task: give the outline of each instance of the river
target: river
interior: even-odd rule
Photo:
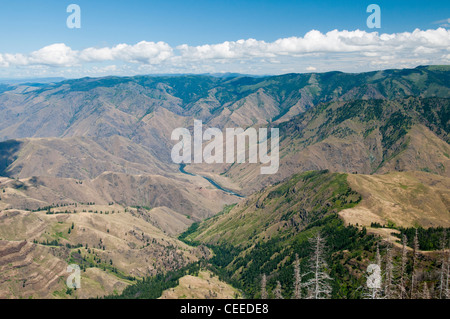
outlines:
[[[195,174],[185,171],[185,168],[186,164],[180,164],[179,169],[180,172],[187,175],[193,176],[197,176],[201,177],[205,179],[212,185],[216,188],[220,190],[235,196],[242,198],[244,198],[245,197],[231,190],[225,188],[218,184],[213,180],[212,179],[205,176]]]

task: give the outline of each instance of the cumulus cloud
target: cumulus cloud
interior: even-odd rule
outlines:
[[[112,47],[96,48],[92,47],[81,50],[75,50],[63,43],[52,44],[30,53],[0,53],[0,68],[43,66],[50,68],[66,68],[84,66],[91,64],[122,64],[135,67],[136,72],[142,70],[184,72],[225,71],[240,72],[271,72],[271,70],[289,70],[326,71],[324,66],[333,67],[331,62],[340,63],[340,69],[363,68],[382,65],[389,66],[413,65],[427,61],[431,63],[447,63],[450,50],[450,30],[441,27],[437,29],[423,30],[416,29],[412,32],[395,33],[391,34],[361,31],[333,30],[327,33],[311,30],[302,37],[281,38],[273,42],[251,39],[233,41],[195,46],[184,44],[174,48],[164,42],[152,42],[142,41],[136,44],[119,44]],[[94,70],[120,71],[117,67],[106,68],[104,65]],[[447,23],[449,19],[440,21]]]
[[[334,30],[324,34],[316,30],[309,31],[304,37],[294,37],[279,39],[274,42],[269,43],[252,39],[232,42],[225,42],[221,44],[191,47],[187,45],[182,45],[177,48],[181,52],[181,56],[190,59],[240,59],[258,57],[271,57],[287,55],[299,55],[315,53],[334,53],[359,52],[363,53],[390,52],[393,50],[401,50],[406,51],[413,50],[419,46],[423,50],[441,50],[450,47],[450,31],[443,28],[438,28],[440,29],[423,31],[417,29],[411,33],[407,32],[394,34],[382,34],[380,35],[376,32],[369,33],[365,31],[358,30],[354,31],[342,31]]]
[[[173,55],[173,50],[167,43],[161,42],[156,43],[143,41],[134,45],[120,44],[111,48],[88,48],[81,51],[72,50],[70,47],[63,43],[53,44],[42,48],[27,55],[23,54],[0,54],[0,66],[7,67],[11,65],[25,66],[28,65],[43,65],[57,67],[65,67],[77,65],[88,62],[122,61],[124,62],[148,64],[158,64],[169,58]]]
[[[86,62],[94,62],[118,60],[121,61],[138,63],[149,64],[157,64],[162,62],[173,56],[173,50],[166,42],[150,42],[142,41],[134,45],[120,44],[111,48],[88,48],[80,52],[79,57],[82,60]]]

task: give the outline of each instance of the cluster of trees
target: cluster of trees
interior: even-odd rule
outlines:
[[[142,280],[138,281],[136,284],[126,287],[120,295],[112,295],[104,297],[104,299],[156,299],[160,297],[165,290],[178,286],[180,278],[186,275],[198,276],[199,272],[202,267],[201,262],[197,262],[188,265],[180,269],[158,274],[156,276],[146,277]]]
[[[302,273],[298,254],[296,254],[294,265],[293,299],[301,299],[305,298],[310,299],[326,299],[331,297],[332,289],[331,283],[332,279],[330,275],[328,264],[326,260],[326,242],[319,231],[315,236],[309,239],[309,241],[311,248],[311,254],[309,260],[309,264],[310,272]],[[267,299],[268,295],[266,287],[267,282],[266,275],[263,273],[261,283],[261,299]],[[273,296],[277,299],[283,299],[282,288],[280,281],[277,281],[277,285],[273,291]],[[310,277],[305,282],[304,277]]]
[[[383,258],[377,246],[375,264],[379,272],[379,280],[378,284],[367,288],[365,295],[368,298],[378,299],[382,298],[389,299],[450,299],[450,252],[447,232],[444,232],[440,240],[440,251],[436,253],[433,262],[427,267],[433,267],[426,276],[423,271],[424,265],[423,257],[420,252],[419,238],[419,229],[416,229],[412,238],[412,250],[408,248],[408,238],[406,234],[402,234],[402,246],[400,250],[396,250],[393,244],[389,240],[385,245],[385,253]]]
[[[383,242],[385,247],[383,256],[381,255],[379,245],[377,244],[375,259],[367,268],[365,285],[358,288],[363,291],[362,297],[368,299],[450,299],[450,252],[447,232],[443,233],[440,242],[440,251],[436,253],[437,257],[432,264],[435,268],[426,276],[423,271],[424,263],[420,252],[419,237],[419,230],[416,228],[412,241],[412,249],[408,249],[408,239],[406,234],[402,234],[402,248],[397,250],[392,242]],[[310,253],[307,272],[302,272],[301,265],[297,253],[293,267],[293,284],[291,298],[296,299],[324,299],[332,297],[332,285],[331,270],[327,262],[327,253],[326,240],[319,231],[315,236],[309,239]],[[277,299],[283,299],[282,284],[278,280],[275,287],[269,295],[267,288],[267,277],[263,273],[261,281],[261,298],[266,300],[270,296]]]

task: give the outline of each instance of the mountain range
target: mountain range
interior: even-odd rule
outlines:
[[[305,240],[314,230],[326,228],[334,239],[343,237],[346,232],[368,245],[361,264],[351,257],[345,265],[349,270],[353,264],[359,278],[363,278],[363,268],[373,256],[374,239],[360,233],[362,227],[371,234],[387,239],[390,233],[372,224],[390,224],[399,227],[450,227],[450,102],[450,66],[423,66],[412,69],[388,70],[356,74],[336,72],[254,77],[234,74],[225,76],[195,75],[87,78],[37,83],[0,83],[0,297],[30,297],[54,298],[91,297],[118,294],[141,278],[178,269],[208,257],[223,280],[244,291],[246,296],[258,297],[257,281],[262,271],[273,275],[273,285],[278,275],[275,269],[288,265],[281,281],[287,285],[293,252],[304,249]],[[280,166],[277,175],[260,175],[261,164],[190,164],[182,169],[171,161],[171,132],[178,127],[193,128],[194,119],[203,121],[205,127],[240,128],[278,127],[280,132]],[[88,288],[79,292],[65,291],[63,281],[64,269],[71,261],[80,264],[85,271],[82,277]],[[335,296],[356,297],[336,286]],[[358,249],[345,242],[333,251]],[[230,257],[226,262],[217,262],[217,253]],[[249,269],[242,268],[252,257],[256,260]]]

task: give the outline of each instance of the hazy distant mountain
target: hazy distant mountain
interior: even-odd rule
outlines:
[[[35,83],[33,84],[46,83],[56,83],[65,80],[65,78],[61,77],[51,77],[47,78],[31,78],[11,79],[0,79],[0,84],[8,84],[12,85],[23,84],[27,84]]]

